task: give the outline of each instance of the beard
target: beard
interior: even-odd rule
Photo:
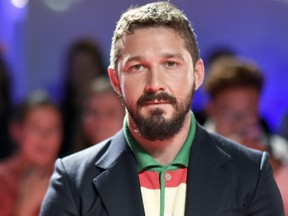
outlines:
[[[194,93],[194,83],[191,89],[185,99],[182,103],[178,102],[174,96],[169,94],[165,92],[155,93],[148,92],[141,96],[138,100],[136,104],[136,109],[133,109],[132,105],[127,103],[122,95],[121,96],[122,101],[124,104],[136,127],[135,131],[141,135],[146,139],[150,141],[163,140],[171,138],[178,134],[182,128],[187,114],[190,111]],[[153,101],[155,100],[169,102],[173,106],[174,110],[172,117],[168,118],[164,118],[165,110],[158,108],[156,108],[148,112],[149,113],[145,116],[140,113],[140,109],[144,106],[146,102]]]

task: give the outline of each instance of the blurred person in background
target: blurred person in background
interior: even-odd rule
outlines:
[[[208,105],[207,110],[209,117],[204,126],[208,131],[220,134],[251,148],[269,152],[270,154],[270,160],[274,173],[275,179],[284,198],[284,192],[287,200],[288,180],[282,176],[287,176],[288,152],[288,142],[282,137],[267,131],[261,123],[260,118],[259,108],[261,93],[264,83],[264,78],[258,67],[254,64],[240,60],[235,60],[231,61],[226,61],[225,63],[213,66],[207,75],[206,79],[205,88],[211,98],[210,103]],[[285,207],[288,211],[288,204],[286,200]]]
[[[208,72],[206,79],[205,88],[211,99],[207,107],[207,110],[209,117],[204,126],[211,131],[233,139],[249,147],[264,151],[268,151],[275,160],[272,164],[275,172],[281,163],[288,160],[288,143],[284,138],[266,131],[261,124],[259,108],[261,93],[264,83],[264,78],[261,71],[259,69],[255,64],[234,59],[233,61],[227,61],[222,64],[216,65]]]
[[[236,52],[231,48],[224,46],[220,46],[218,47],[213,49],[211,53],[208,56],[206,61],[207,63],[205,67],[205,71],[206,75],[208,73],[210,68],[212,68],[214,64],[220,64],[223,62],[232,60],[235,58],[237,58]],[[204,104],[204,109],[202,106],[199,110],[199,107],[195,107],[194,111],[193,112],[199,124],[203,125],[207,119],[207,113]]]
[[[210,73],[209,72],[214,70],[213,67],[219,68],[222,64],[227,65],[225,64],[229,64],[232,62],[236,62],[236,64],[239,60],[239,58],[235,50],[229,47],[225,46],[218,46],[220,47],[214,49],[209,55],[207,60],[206,75]],[[202,125],[205,123],[208,117],[207,111],[207,107],[206,106],[203,110],[199,110],[195,112],[195,116],[198,122]],[[269,133],[272,131],[271,130],[268,124],[265,119],[261,116],[259,116],[262,129],[266,131],[265,132]]]
[[[94,78],[106,74],[106,68],[104,64],[102,56],[102,52],[98,44],[91,40],[87,39],[81,39],[74,42],[69,48],[67,53],[65,78],[64,83],[64,95],[61,106],[63,119],[64,123],[64,136],[62,148],[60,152],[62,156],[66,155],[72,151],[72,146],[74,134],[76,133],[76,122],[79,117],[80,113],[80,109],[79,105],[81,100],[83,96],[84,91]]]
[[[0,47],[0,159],[2,159],[8,156],[12,153],[13,147],[11,144],[10,137],[9,139],[8,125],[12,107],[11,96],[11,81],[9,72],[8,67],[4,59],[3,53],[2,52]]]
[[[54,163],[58,153],[61,143],[61,118],[59,109],[56,106],[43,92],[35,92],[17,107],[13,116],[10,128],[11,133],[13,138],[16,143],[18,148],[15,154],[0,163],[0,216],[28,216],[39,215],[39,210],[42,200],[47,189],[50,177],[53,171]]]
[[[237,55],[236,50],[235,52],[232,48],[224,46],[220,46],[217,48],[213,49],[213,50],[210,54],[207,59],[207,68],[209,73],[209,69],[213,67],[215,65],[221,64],[223,62],[230,61],[230,60],[234,61],[233,60],[238,58]]]
[[[78,151],[82,149],[86,148],[100,142],[112,136],[122,128],[125,111],[121,101],[119,97],[115,92],[112,87],[108,78],[106,77],[99,77],[94,80],[88,87],[87,91],[83,99],[81,115],[79,121],[79,127],[80,127],[77,131],[75,150]]]

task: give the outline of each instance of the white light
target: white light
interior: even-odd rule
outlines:
[[[26,6],[29,0],[11,0],[12,5],[18,8],[22,8]]]

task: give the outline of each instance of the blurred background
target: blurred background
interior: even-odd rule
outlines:
[[[108,0],[104,1],[96,0],[5,0],[0,2],[0,46],[11,72],[13,90],[12,92],[13,102],[21,101],[27,94],[37,89],[43,89],[49,92],[50,96],[60,102],[64,94],[62,90],[65,69],[65,57],[68,47],[76,40],[80,38],[91,38],[98,43],[103,53],[106,68],[109,63],[109,55],[111,39],[115,24],[121,13],[132,4],[136,5],[150,2],[143,0],[126,0],[116,1]],[[288,0],[244,0],[240,1],[222,0],[215,1],[207,0],[190,1],[186,0],[172,0],[171,2],[182,9],[193,23],[198,37],[202,58],[207,62],[208,55],[215,49],[224,47],[234,51],[237,55],[255,60],[265,75],[266,81],[261,103],[261,114],[267,121],[272,130],[276,131],[284,114],[288,109],[288,84],[288,29],[287,25],[288,17]],[[195,95],[194,109],[202,109],[205,105],[207,98],[203,90]]]

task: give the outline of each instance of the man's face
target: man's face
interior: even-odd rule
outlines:
[[[128,116],[131,121],[135,123],[136,128],[147,140],[161,140],[172,137],[179,132],[183,125],[184,120],[189,112],[193,93],[201,84],[203,79],[204,73],[203,63],[200,59],[196,65],[194,74],[194,68],[192,58],[186,47],[183,39],[172,29],[161,27],[151,27],[149,28],[138,29],[132,34],[126,35],[121,42],[122,51],[118,63],[118,74],[115,70],[109,69],[109,73],[113,86],[120,95],[128,111]]]
[[[35,107],[30,111],[25,118],[23,123],[17,126],[17,135],[16,139],[18,142],[21,153],[28,161],[37,166],[45,166],[49,164],[54,162],[61,144],[61,121],[60,114],[54,108],[50,107]]]
[[[259,92],[255,88],[245,87],[236,87],[224,90],[220,92],[216,96],[211,103],[209,112],[214,122],[215,122],[216,130],[219,134],[232,138],[237,139],[240,139],[236,141],[245,142],[252,139],[254,143],[260,134],[258,122],[259,98]]]
[[[99,93],[92,96],[87,100],[84,112],[83,124],[84,128],[85,137],[87,138],[91,145],[97,143],[106,139],[113,135],[122,128],[123,123],[124,111],[121,101],[117,95],[113,92],[102,92],[104,93]]]

